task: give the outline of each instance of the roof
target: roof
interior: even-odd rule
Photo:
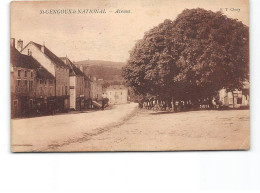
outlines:
[[[41,47],[44,46],[44,54],[50,59],[58,66],[60,67],[64,67],[68,68],[69,67],[65,64],[64,63],[61,59],[48,49],[46,46],[42,45],[39,44],[32,41],[28,43],[24,48],[24,50],[27,46],[28,45],[31,43],[35,45],[35,46],[41,50]]]
[[[12,47],[10,48],[11,54],[10,52],[11,59],[11,63],[13,67],[19,67],[23,68],[32,69],[36,71],[36,77],[39,78],[51,79],[55,79],[55,77],[42,66],[41,65],[40,63],[31,56],[25,55],[20,53],[16,48]]]
[[[82,76],[86,79],[91,80],[85,75],[86,74],[82,72],[74,63],[70,61],[68,57],[60,57],[61,60],[70,68],[69,75],[72,76]]]
[[[126,90],[127,88],[123,85],[109,85],[111,86],[107,87],[107,90]]]
[[[10,57],[11,65],[14,67],[19,67],[23,68],[34,69],[34,66],[32,62],[31,57],[30,57],[26,55],[21,54],[16,48],[12,47],[10,49]]]

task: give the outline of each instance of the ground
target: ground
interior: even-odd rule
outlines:
[[[210,110],[170,113],[162,112],[154,112],[151,110],[142,110],[138,109],[137,104],[131,103],[132,104],[119,105],[110,110],[100,111],[88,113],[60,115],[26,119],[12,120],[12,151],[18,152],[29,151],[129,151],[158,151],[163,150],[167,151],[178,150],[231,150],[248,149],[250,141],[249,118],[249,110],[224,110],[226,111]]]

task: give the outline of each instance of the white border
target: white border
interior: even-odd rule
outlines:
[[[260,15],[260,0],[251,0],[250,5],[250,27],[251,39],[250,43],[251,59],[251,151],[192,152],[130,153],[64,153],[56,154],[52,153],[34,154],[18,154],[10,153],[10,147],[9,96],[9,30],[9,0],[1,0],[1,9],[0,13],[1,25],[1,68],[0,72],[1,84],[0,104],[1,113],[0,142],[0,192],[87,192],[198,192],[259,192],[260,188],[260,94],[259,86],[260,78],[260,27],[259,23]]]

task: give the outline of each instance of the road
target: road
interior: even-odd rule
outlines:
[[[137,108],[133,108],[129,111],[127,116],[122,116],[120,122],[107,125],[105,124],[93,133],[83,129],[89,121],[88,119],[82,120],[79,125],[77,122],[64,124],[63,127],[67,127],[72,124],[76,124],[74,130],[80,130],[77,135],[71,136],[67,139],[51,140],[47,139],[48,143],[43,147],[39,148],[39,145],[27,146],[25,150],[44,151],[120,151],[152,151],[191,150],[231,150],[248,149],[250,143],[249,139],[250,134],[249,125],[249,110],[232,110],[220,111],[214,110],[196,111],[173,113],[154,112],[150,110],[137,110]],[[56,133],[49,125],[48,121],[44,132],[49,133],[49,129]],[[18,151],[26,147],[17,145],[12,147]],[[122,107],[114,110],[119,111],[123,114]],[[36,138],[43,133],[34,133]],[[50,137],[47,133],[44,137]],[[41,139],[45,141],[46,138]],[[34,144],[39,144],[35,142]]]
[[[71,114],[67,114],[21,119],[15,119],[11,120],[11,150],[14,152],[47,151],[52,151],[57,147],[81,141],[86,140],[91,136],[97,135],[123,123],[137,111],[138,105],[134,103],[118,105],[112,107],[112,109],[101,111],[92,111],[85,113]]]

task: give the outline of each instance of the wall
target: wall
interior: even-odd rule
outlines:
[[[85,88],[84,89],[84,95],[85,99],[87,99],[91,98],[92,95],[91,90],[91,83],[88,79],[84,79],[85,83],[84,84]]]
[[[84,77],[82,76],[77,76],[76,79],[76,97],[79,97],[84,95]]]
[[[34,58],[45,68],[54,76],[55,76],[55,67],[50,59],[37,47],[32,43],[31,43],[20,53],[27,55],[28,55],[28,48],[31,52],[31,54],[33,58]]]
[[[33,101],[35,97],[36,78],[36,74],[35,70],[17,67],[11,67],[10,82],[11,80],[11,116],[14,117],[24,115],[29,113],[32,108]],[[18,76],[18,71],[20,71],[20,76]],[[27,76],[25,76],[25,71],[27,72]]]
[[[127,89],[107,89],[105,93],[104,92],[104,97],[108,98],[109,100],[109,104],[122,104],[127,103],[127,99],[128,93]]]
[[[70,84],[69,69],[67,68],[55,67],[55,71],[56,85],[56,96],[69,96],[69,91],[70,93],[69,88]]]
[[[70,76],[70,108],[72,109],[76,109],[76,91],[75,93],[76,87],[75,89],[76,83],[75,85],[76,81],[76,77],[74,76]]]
[[[91,83],[91,98],[94,100],[101,100],[102,98],[103,92],[102,85],[94,81]]]
[[[36,78],[36,74],[35,70],[31,69],[22,68],[18,67],[13,67],[13,69],[11,81],[11,92],[17,94],[24,95],[32,97],[34,97],[35,90],[36,84],[35,85]],[[20,76],[18,76],[18,71],[20,71]],[[25,72],[27,72],[27,77],[25,77]]]
[[[249,95],[247,94],[243,94],[243,91],[236,90],[232,92],[228,92],[224,89],[223,89],[219,91],[220,100],[223,105],[231,108],[238,108],[244,106],[249,106]],[[246,90],[248,89],[244,89],[242,90]],[[242,104],[239,104],[240,103]]]
[[[54,80],[44,79],[38,79],[37,77],[36,84],[37,84],[36,89],[36,97],[39,98],[45,98],[55,96],[55,85]]]

